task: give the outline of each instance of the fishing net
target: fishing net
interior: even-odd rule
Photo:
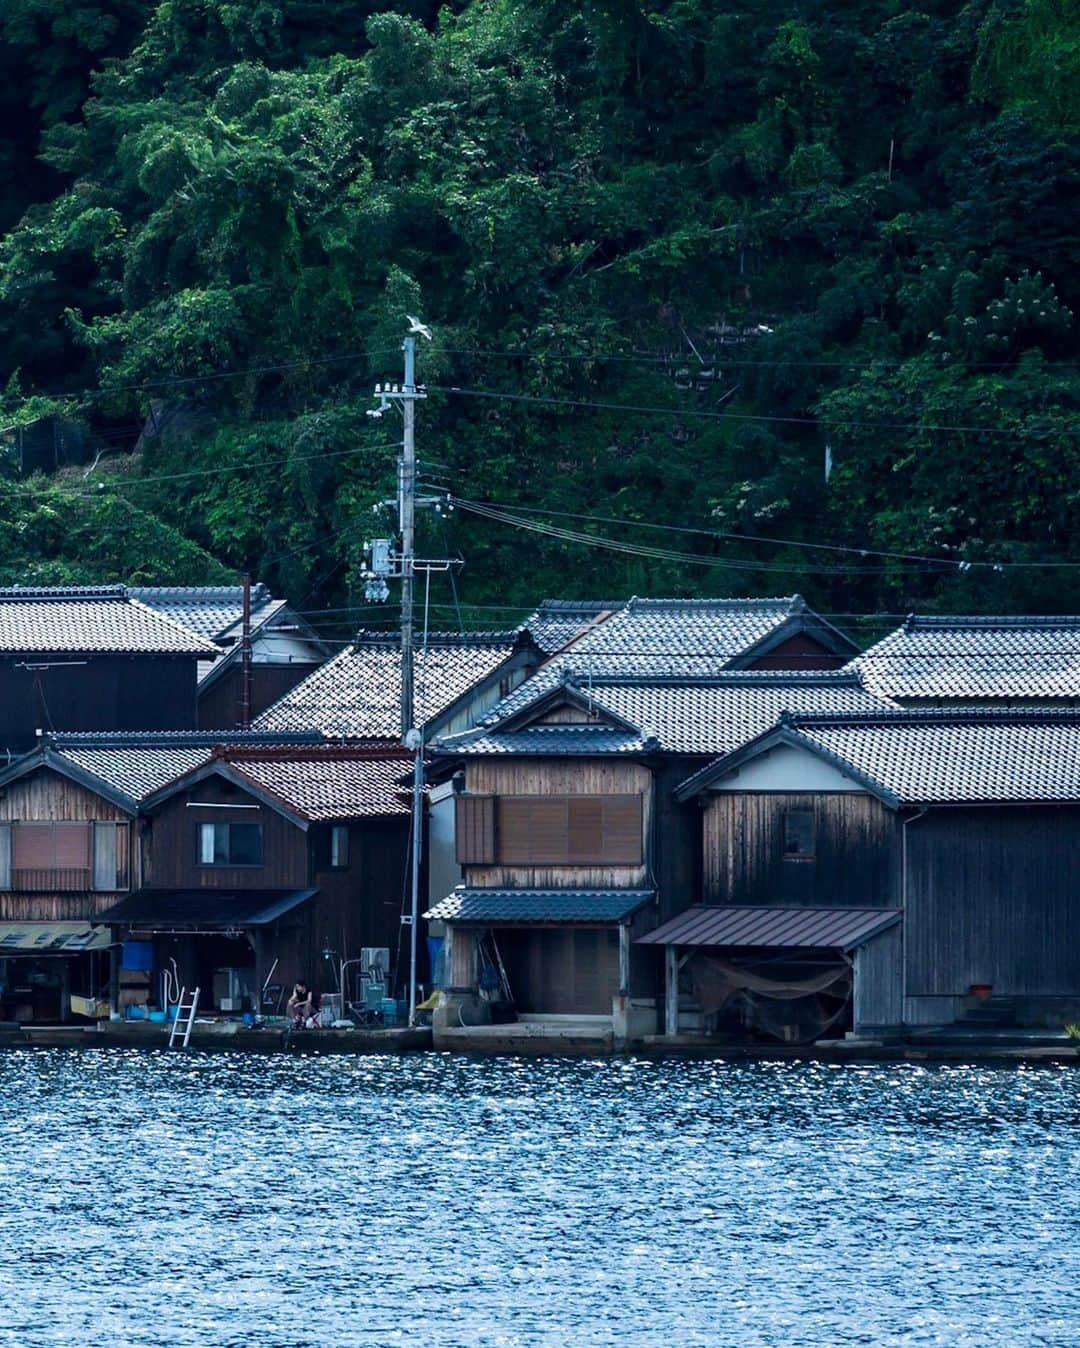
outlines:
[[[796,976],[778,961],[770,967],[774,977],[767,977],[748,968],[698,951],[687,963],[696,1001],[713,1024],[722,1012],[738,1012],[745,1026],[790,1043],[806,1043],[818,1038],[845,1014],[851,997],[853,982],[850,963],[841,957],[828,963],[817,974]]]

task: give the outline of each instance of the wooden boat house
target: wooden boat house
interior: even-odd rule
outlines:
[[[641,944],[665,952],[665,1029],[670,1036],[700,1023],[700,1015],[775,1029],[796,1039],[843,1031],[849,1023],[832,1013],[851,990],[850,1027],[857,1036],[890,1037],[963,1024],[1059,1025],[1080,1015],[1080,955],[1075,938],[1074,867],[1080,863],[1080,711],[886,711],[855,715],[786,715],[778,725],[686,780],[677,798],[700,803],[703,826],[702,900],[642,937]]]

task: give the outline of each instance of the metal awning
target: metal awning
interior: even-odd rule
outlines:
[[[654,897],[654,890],[627,889],[605,890],[568,889],[486,889],[459,887],[424,914],[425,919],[461,923],[518,923],[541,924],[570,923],[608,924],[623,922]]]
[[[766,947],[779,948],[852,950],[899,921],[903,915],[900,909],[829,907],[698,905],[690,908],[639,939],[637,943],[669,946]]]
[[[127,897],[98,917],[101,922],[148,931],[168,931],[187,929],[209,931],[226,931],[269,924],[313,897],[318,891],[314,889],[295,891],[267,890],[233,891],[143,889]]]
[[[62,922],[16,923],[0,923],[0,957],[13,954],[74,954],[107,948],[111,943],[111,936],[107,927],[86,922]]]

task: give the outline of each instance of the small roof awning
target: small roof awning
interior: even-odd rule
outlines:
[[[899,909],[828,907],[698,905],[690,908],[638,939],[638,943],[671,946],[768,947],[853,950],[899,921],[902,915]]]
[[[654,897],[654,890],[516,889],[481,889],[460,886],[424,914],[424,918],[458,923],[509,923],[545,924],[566,923],[610,924],[624,921]]]
[[[0,957],[13,954],[72,954],[107,948],[112,942],[108,927],[84,922],[63,922],[17,923],[0,923]]]
[[[99,921],[117,926],[127,926],[151,931],[158,930],[194,929],[227,931],[245,927],[267,925],[307,901],[318,892],[314,889],[297,891],[263,890],[222,892],[211,890],[164,890],[144,889],[130,895],[101,915]]]

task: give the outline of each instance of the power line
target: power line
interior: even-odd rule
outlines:
[[[886,551],[853,545],[820,544],[797,540],[749,535],[572,512],[552,510],[542,507],[508,506],[503,503],[487,501],[473,501],[451,496],[451,503],[467,510],[473,505],[523,514],[536,514],[594,522],[626,527],[754,543],[923,563],[960,569],[1008,569],[1080,568],[1080,562],[1059,561],[1041,562],[1014,562],[968,561],[962,559]]]
[[[999,435],[1032,435],[1031,431],[1017,428],[919,423],[874,422],[789,416],[775,416],[603,402],[588,400],[498,392],[453,385],[428,385],[429,391],[453,395],[526,404],[685,418],[830,427],[871,430],[906,430]],[[1068,428],[1069,434],[1080,434],[1080,426]]]
[[[208,476],[246,471],[340,457],[362,452],[375,452],[399,447],[399,442],[390,442],[385,444],[375,445],[360,444],[347,449],[255,462],[244,462],[151,477],[110,478],[98,480],[100,486],[116,486],[141,485],[185,479],[200,476]]]
[[[658,365],[687,365],[692,358],[686,353],[620,353],[606,352],[582,353],[544,352],[542,357],[527,351],[512,352],[479,348],[470,349],[441,347],[441,352],[448,354],[514,360],[538,360],[610,363],[619,362]],[[881,366],[900,367],[919,357],[876,357],[858,361],[779,359],[767,360],[744,360],[716,354],[714,349],[711,355],[716,367],[757,368],[873,368]],[[975,362],[956,359],[949,362],[950,367],[993,370],[1008,368],[1005,361]],[[1054,368],[1080,368],[1080,361],[1043,361],[1044,365]]]

